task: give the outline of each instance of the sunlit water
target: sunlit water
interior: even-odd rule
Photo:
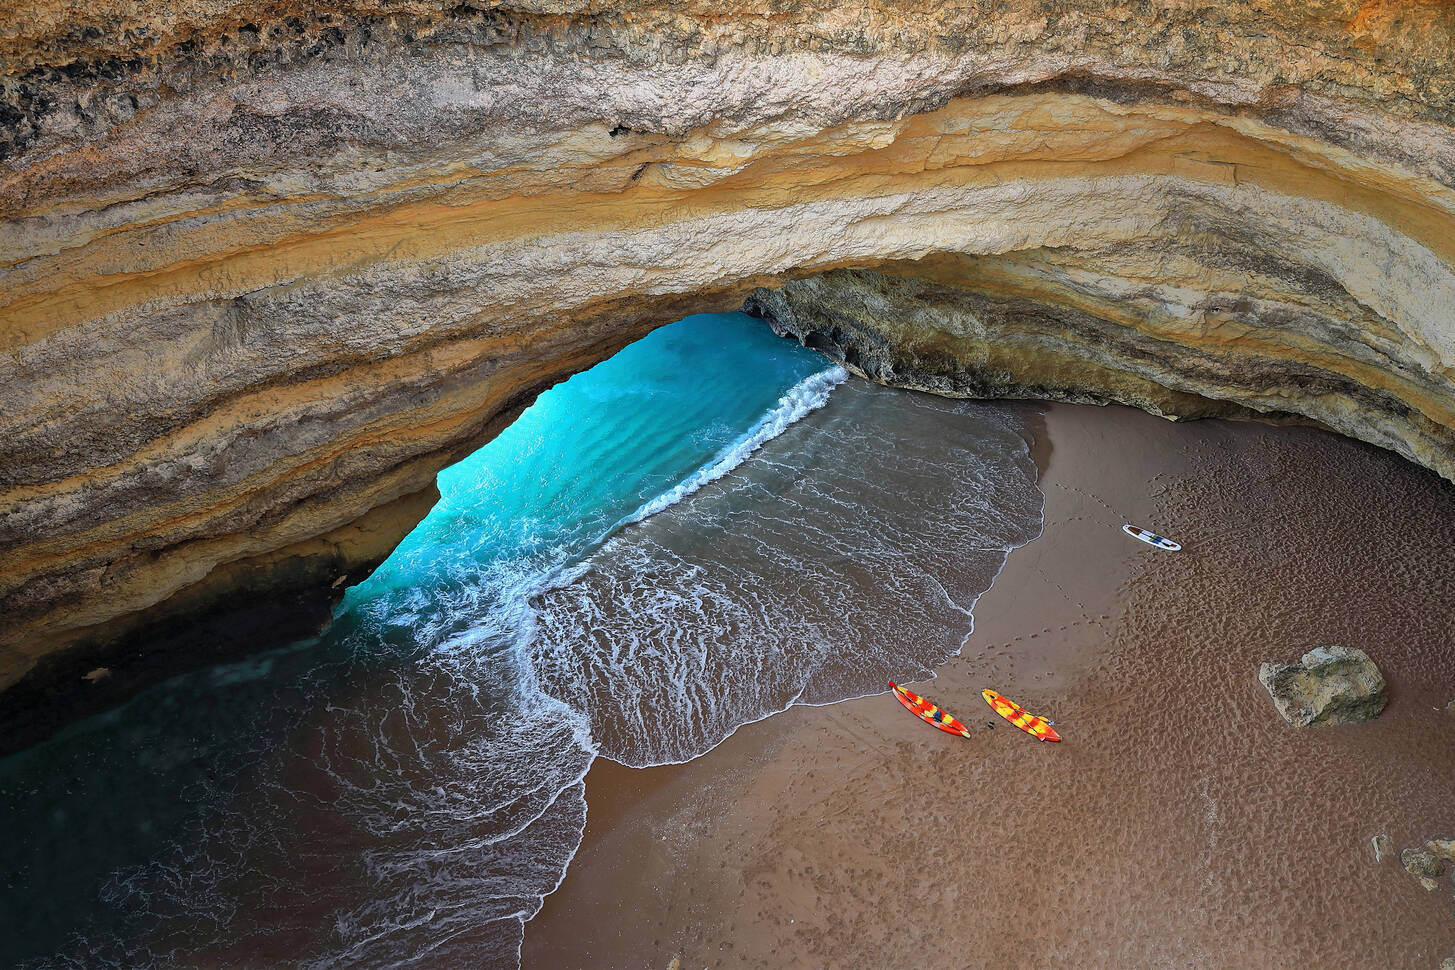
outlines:
[[[886,678],[919,676],[956,651],[971,625],[970,609],[1012,548],[1039,532],[1041,502],[1020,419],[1007,407],[932,399],[863,384],[741,315],[695,317],[662,329],[603,364],[549,391],[486,448],[440,475],[441,502],[370,580],[351,590],[325,638],[179,677],[0,764],[0,966],[513,967],[525,925],[561,878],[585,827],[584,773],[598,753],[635,766],[685,760],[705,752],[738,727],[798,702],[824,703],[878,690]]]

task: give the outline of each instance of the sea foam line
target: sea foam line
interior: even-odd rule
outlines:
[[[788,390],[762,419],[735,441],[723,449],[713,460],[667,491],[653,498],[616,524],[611,531],[639,522],[680,502],[706,485],[727,475],[749,458],[759,447],[780,435],[803,417],[826,404],[833,389],[848,378],[848,371],[836,365],[807,377]]]

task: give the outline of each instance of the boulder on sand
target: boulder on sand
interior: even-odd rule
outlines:
[[[1381,712],[1387,701],[1385,680],[1377,667],[1362,650],[1340,646],[1317,647],[1304,655],[1299,663],[1285,665],[1266,663],[1260,666],[1259,679],[1269,692],[1280,713],[1292,725],[1300,727],[1363,722],[1373,718]]]
[[[1455,863],[1455,839],[1433,839],[1425,842],[1424,849],[1445,862]]]
[[[1400,857],[1403,868],[1412,875],[1436,878],[1444,874],[1446,867],[1445,861],[1428,850],[1416,848],[1407,848],[1402,851]]]

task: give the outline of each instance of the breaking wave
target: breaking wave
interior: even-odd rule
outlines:
[[[848,379],[848,372],[841,367],[835,366],[806,378],[783,395],[776,406],[748,432],[727,448],[711,462],[677,485],[646,503],[624,520],[623,525],[640,522],[680,502],[706,485],[720,479],[737,468],[765,443],[780,435],[792,424],[826,404],[833,389]]]

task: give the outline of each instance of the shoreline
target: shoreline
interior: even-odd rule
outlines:
[[[698,966],[874,966],[878,948],[909,946],[938,966],[973,967],[1003,964],[1220,966],[1323,960],[1328,966],[1435,966],[1455,949],[1448,888],[1427,894],[1393,862],[1374,863],[1367,838],[1383,832],[1399,848],[1455,829],[1440,793],[1455,790],[1455,773],[1441,754],[1455,736],[1455,718],[1430,712],[1453,694],[1451,644],[1434,642],[1430,609],[1448,601],[1455,488],[1389,454],[1322,432],[1223,421],[1178,426],[1128,409],[1049,405],[1033,446],[1045,501],[1043,535],[1015,551],[975,607],[973,634],[934,679],[911,686],[965,721],[978,735],[968,740],[930,731],[883,695],[788,711],[742,728],[706,755],[682,765],[630,770],[598,758],[587,776],[587,829],[563,881],[524,931],[523,968]],[[1284,726],[1253,676],[1259,660],[1287,660],[1337,636],[1368,650],[1391,682],[1391,706],[1372,724],[1302,733]],[[1066,742],[1042,747],[994,717],[977,694],[985,685],[1055,718]],[[1378,538],[1409,525],[1420,502],[1448,513],[1405,543],[1409,561],[1378,561]],[[1122,520],[1161,529],[1185,542],[1185,553],[1164,555],[1121,534]],[[1354,603],[1329,582],[1362,580],[1382,597]],[[1383,469],[1375,495],[1358,494],[1359,470]],[[1255,530],[1296,523],[1271,547]],[[1405,582],[1376,582],[1396,570]]]

